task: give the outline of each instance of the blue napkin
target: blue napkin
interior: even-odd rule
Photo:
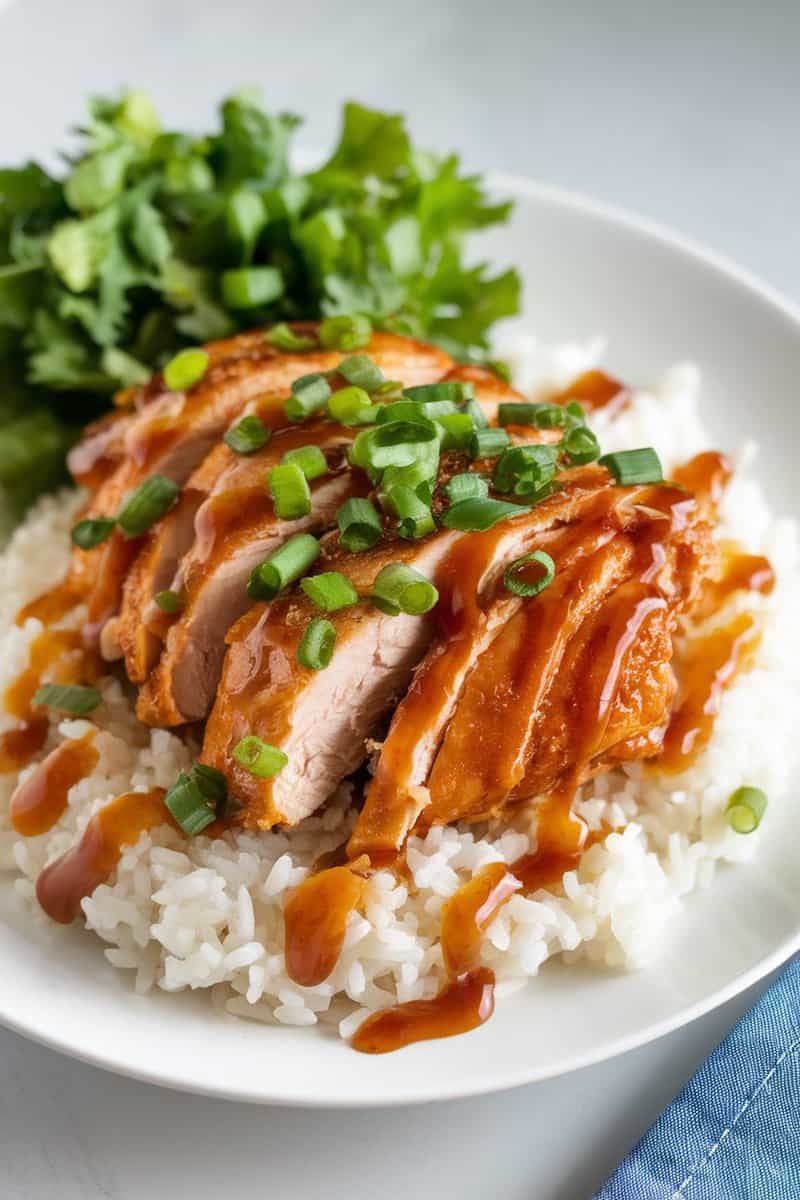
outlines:
[[[749,1013],[742,1019],[676,1097],[596,1196],[594,1200],[800,1200],[800,958],[792,961]]]

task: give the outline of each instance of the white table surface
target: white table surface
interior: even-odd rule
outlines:
[[[82,95],[129,83],[148,88],[173,124],[202,126],[210,117],[214,98],[243,82],[261,82],[270,102],[308,115],[303,142],[326,146],[334,134],[339,101],[348,96],[409,112],[416,137],[439,149],[461,148],[468,164],[526,174],[600,197],[667,223],[733,257],[797,300],[800,296],[797,224],[800,172],[797,132],[799,7],[792,2],[700,0],[693,4],[605,1],[477,0],[309,0],[303,5],[267,0],[76,0],[0,0],[0,162],[53,153],[67,124],[80,118]],[[492,1097],[402,1110],[336,1114],[253,1108],[167,1092],[105,1074],[0,1031],[0,1194],[7,1200],[75,1200],[258,1195],[296,1200],[380,1195],[382,1200],[468,1200],[493,1194],[508,1200],[586,1200],[703,1058],[761,991],[757,988],[683,1030],[628,1055],[552,1082]]]

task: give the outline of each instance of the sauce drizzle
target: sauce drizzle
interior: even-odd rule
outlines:
[[[390,1052],[418,1041],[447,1037],[468,1032],[483,1024],[491,1017],[494,1007],[494,974],[487,968],[479,968],[450,982],[432,1000],[418,1000],[391,1007],[376,1013],[364,1021],[350,1042],[353,1048],[363,1053],[378,1054]]]
[[[158,788],[148,792],[132,792],[121,795],[94,815],[89,821],[79,842],[64,854],[42,870],[37,879],[36,893],[40,906],[50,918],[61,924],[70,924],[80,913],[81,900],[109,879],[118,863],[124,847],[135,844],[141,833],[163,824],[174,824],[163,802],[165,790]]]
[[[301,986],[312,987],[324,981],[333,970],[342,950],[349,915],[358,905],[363,895],[364,879],[347,866],[336,866],[308,876],[287,900],[284,908],[285,950],[286,969],[290,978]]]
[[[66,740],[50,753],[37,768],[34,774],[19,787],[12,797],[10,811],[12,825],[16,832],[28,837],[45,833],[55,824],[66,808],[69,790],[92,771],[98,760],[98,753],[93,744],[94,732],[82,738]]]

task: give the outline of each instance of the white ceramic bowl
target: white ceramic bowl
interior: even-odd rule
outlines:
[[[533,984],[500,1005],[489,1024],[465,1037],[419,1044],[392,1056],[359,1056],[334,1037],[303,1029],[267,1027],[220,1017],[201,996],[133,995],[127,977],[105,964],[99,941],[79,929],[35,929],[29,917],[15,909],[9,882],[0,886],[0,1021],[28,1037],[99,1066],[163,1085],[255,1102],[326,1106],[397,1104],[476,1094],[550,1077],[622,1052],[664,1034],[728,999],[776,966],[800,945],[800,875],[794,796],[771,808],[758,857],[752,864],[719,870],[713,889],[687,900],[657,966],[628,976],[549,964]],[[771,498],[780,509],[800,516],[795,444],[797,383],[800,378],[800,314],[746,274],[664,231],[578,198],[509,178],[495,178],[497,189],[518,199],[512,224],[491,236],[489,258],[518,266],[526,282],[525,325],[547,342],[602,333],[609,339],[609,365],[631,381],[650,382],[671,362],[691,357],[702,369],[704,411],[721,446],[735,446],[751,431],[762,444],[761,470]]]

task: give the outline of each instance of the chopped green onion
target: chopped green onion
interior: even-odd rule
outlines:
[[[398,399],[402,396],[403,386],[401,382],[394,380],[384,380],[378,387],[374,389],[373,395],[382,400],[387,398],[394,399]]]
[[[488,497],[489,486],[485,477],[477,472],[468,472],[455,475],[449,480],[445,487],[445,491],[452,506],[467,499]]]
[[[560,448],[566,455],[570,464],[579,465],[591,463],[600,457],[600,448],[597,436],[586,426],[577,426],[568,432],[560,444]]]
[[[227,784],[221,772],[203,764],[195,764],[188,773],[182,771],[164,796],[164,803],[181,829],[189,836],[197,836],[217,818],[218,811],[224,806],[227,799]]]
[[[285,404],[285,412],[288,419],[294,422],[301,422],[325,406],[331,394],[330,386],[326,376],[320,373],[313,373],[301,377],[294,381],[291,387],[292,394]]]
[[[729,798],[726,808],[726,817],[731,828],[736,832],[742,834],[748,834],[754,832],[758,827],[763,817],[767,807],[767,796],[761,789],[748,786],[742,786],[735,790]]]
[[[337,511],[337,522],[340,532],[340,542],[345,549],[355,553],[371,548],[382,536],[382,527],[380,518],[373,505],[366,499],[353,498],[345,501]]]
[[[326,348],[344,351],[352,351],[367,345],[371,339],[372,333],[372,324],[367,316],[359,314],[328,317],[323,320],[319,328],[319,339],[322,346]]]
[[[504,360],[498,359],[494,359],[486,361],[485,366],[500,379],[509,384],[511,383],[511,370],[508,363]]]
[[[438,601],[439,595],[435,586],[422,573],[403,563],[394,563],[388,565],[381,570],[374,581],[372,597],[377,607],[390,615],[396,615],[401,611],[410,615],[421,615],[431,610]]]
[[[281,589],[301,577],[316,560],[320,551],[319,543],[311,534],[300,533],[290,538],[263,562],[252,571],[247,587],[247,593],[251,599],[271,601]]]
[[[564,406],[545,403],[517,402],[508,402],[499,404],[498,411],[498,421],[501,426],[531,426],[542,429],[560,428],[568,423],[568,415],[567,410]]]
[[[463,500],[451,506],[441,515],[440,520],[445,527],[466,532],[487,530],[502,520],[531,511],[529,506],[518,505],[487,498],[476,498]]]
[[[336,639],[336,630],[333,624],[325,618],[315,618],[309,624],[304,632],[297,650],[297,660],[303,666],[312,670],[320,670],[325,668],[329,665],[334,651]]]
[[[359,434],[350,449],[349,457],[352,464],[379,471],[391,466],[406,466],[418,459],[430,460],[439,456],[439,435],[436,425],[423,416],[414,421],[403,420],[380,424]]]
[[[312,336],[298,335],[285,323],[279,323],[272,327],[265,335],[266,339],[274,348],[288,353],[308,351],[317,348],[317,339]]]
[[[480,404],[475,399],[469,399],[463,407],[465,412],[470,416],[476,429],[488,428],[489,423],[486,415]]]
[[[163,376],[166,387],[171,391],[180,391],[187,390],[203,377],[209,365],[209,354],[201,348],[189,348],[179,352],[163,367]]]
[[[116,520],[112,518],[90,518],[79,521],[71,530],[71,539],[73,544],[84,550],[92,549],[106,540],[116,525]]]
[[[663,482],[663,472],[658,455],[652,447],[637,449],[606,454],[599,459],[599,463],[610,471],[619,485],[626,485],[657,483]]]
[[[429,508],[432,502],[437,463],[423,460],[417,460],[403,467],[389,467],[383,472],[379,496],[379,500],[383,507],[383,500],[393,488],[398,486],[410,488]]]
[[[544,551],[534,551],[515,560],[506,570],[503,577],[503,583],[506,590],[520,597],[532,597],[544,590],[554,579],[556,570],[554,560]],[[542,574],[534,581],[527,580],[521,575],[529,563],[536,563],[544,569]]]
[[[281,463],[297,466],[302,472],[306,479],[310,481],[327,473],[328,469],[328,464],[324,454],[320,447],[314,444],[310,444],[287,451],[282,458]]]
[[[264,741],[256,735],[248,735],[241,739],[234,748],[233,753],[234,759],[252,775],[258,778],[271,778],[278,774],[288,763],[288,757],[282,750]]]
[[[225,218],[227,229],[233,240],[239,243],[241,248],[247,256],[251,254],[260,232],[267,220],[263,201],[257,193],[241,188],[229,194],[225,208]]]
[[[578,401],[573,400],[566,403],[565,410],[571,422],[578,424],[585,424],[586,418],[586,414],[584,409]]]
[[[396,486],[387,491],[387,503],[399,520],[397,531],[399,536],[408,539],[418,539],[435,530],[435,523],[430,509],[410,487]]]
[[[554,447],[542,445],[525,445],[508,448],[496,462],[492,479],[494,487],[498,492],[524,494],[536,493],[555,476],[557,452]]]
[[[307,479],[301,467],[295,463],[286,463],[272,468],[268,474],[268,485],[273,501],[275,513],[280,519],[290,521],[306,515],[311,511],[311,497]]]
[[[436,418],[438,424],[442,427],[443,433],[441,444],[441,450],[453,450],[466,451],[476,430],[471,416],[465,412],[457,412],[452,414],[447,414]]]
[[[352,605],[358,602],[358,594],[350,581],[338,571],[330,571],[307,577],[300,581],[300,587],[316,606],[326,612],[332,612]]]
[[[404,396],[417,403],[423,404],[438,403],[446,401],[454,405],[459,405],[474,400],[475,392],[474,384],[470,382],[452,381],[442,381],[433,384],[408,387],[403,390]]]
[[[251,455],[266,445],[270,438],[271,432],[256,415],[247,415],[225,433],[223,440],[235,453],[242,455]]]
[[[424,406],[409,400],[402,399],[395,402],[381,405],[376,415],[376,424],[383,425],[402,421],[413,422],[424,422],[432,419],[424,410]]]
[[[94,710],[101,702],[101,695],[93,686],[63,685],[52,683],[40,687],[36,692],[33,698],[33,705],[46,707],[75,716],[83,716]]]
[[[154,599],[155,604],[164,612],[171,615],[180,611],[183,606],[183,602],[179,593],[169,590],[164,590],[155,594]]]
[[[470,439],[469,451],[473,460],[496,457],[503,453],[511,444],[509,437],[504,429],[486,427],[476,429]]]
[[[224,271],[221,276],[222,297],[226,307],[237,309],[245,309],[267,305],[282,295],[284,290],[284,283],[281,271],[274,267],[266,266],[236,268]]]
[[[332,419],[346,426],[353,426],[370,424],[378,414],[375,408],[371,403],[369,395],[362,387],[350,386],[333,392],[328,401],[328,412]]]
[[[162,475],[156,473],[144,481],[129,498],[118,514],[117,522],[125,537],[130,539],[142,535],[171,508],[178,496],[180,489],[174,482]]]
[[[350,356],[342,360],[336,369],[350,384],[360,387],[369,393],[373,393],[386,384],[381,370],[369,356],[361,354]]]

